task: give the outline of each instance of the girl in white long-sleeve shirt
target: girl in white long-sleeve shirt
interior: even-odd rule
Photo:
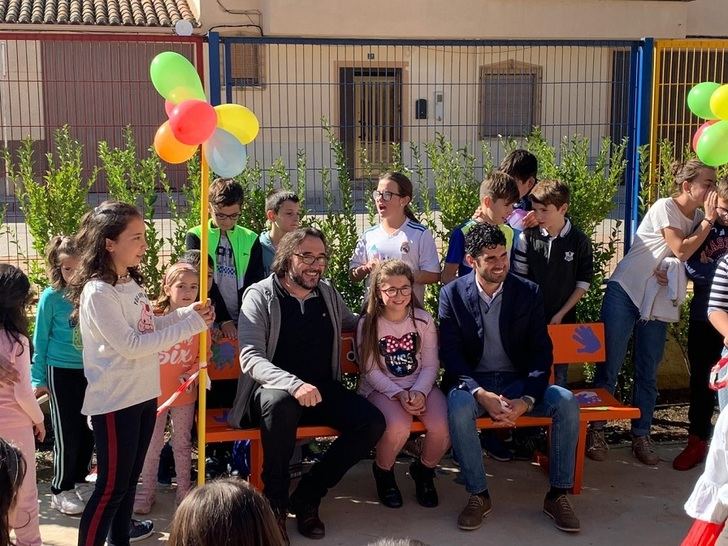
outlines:
[[[144,289],[138,267],[147,248],[144,221],[133,205],[115,202],[104,202],[84,217],[76,245],[81,251],[81,265],[69,291],[78,317],[83,345],[84,372],[88,382],[82,412],[91,417],[97,450],[98,475],[94,491],[81,518],[78,546],[101,546],[108,537],[108,545],[129,545],[130,525],[136,486],[156,420],[156,404],[160,389],[158,352],[202,331],[213,321],[214,314],[209,304],[196,303],[161,317],[155,317]],[[152,522],[140,522],[145,531],[151,532]]]

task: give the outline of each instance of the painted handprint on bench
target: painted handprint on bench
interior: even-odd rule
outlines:
[[[591,354],[597,352],[601,347],[601,342],[590,326],[583,325],[576,328],[572,337],[573,340],[581,346],[577,350],[578,353],[582,353]]]

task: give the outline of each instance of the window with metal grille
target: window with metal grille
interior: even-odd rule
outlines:
[[[230,51],[231,73],[231,79],[232,85],[239,87],[264,86],[264,80],[262,56],[262,47],[256,44],[240,43],[232,43]]]
[[[479,110],[478,114],[480,138],[517,137],[528,135],[540,121],[541,67],[512,61],[480,67],[479,92]]]

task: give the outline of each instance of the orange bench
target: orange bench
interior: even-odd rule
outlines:
[[[554,347],[554,364],[601,363],[605,358],[603,323],[550,325],[549,331]],[[582,487],[586,437],[588,423],[592,421],[630,419],[639,417],[639,410],[622,404],[604,389],[580,389],[573,392],[580,398],[581,416],[577,446],[573,493],[579,494]],[[251,470],[250,483],[259,489],[263,486],[261,480],[263,453],[259,428],[239,429],[230,427],[226,421],[227,409],[210,409],[198,417],[206,421],[206,442],[211,443],[244,440],[251,440],[250,466]],[[350,333],[343,336],[341,363],[343,373],[358,374],[359,370],[354,360],[354,337]],[[222,367],[211,363],[208,369],[211,380],[237,378],[240,368],[238,364],[226,362]],[[338,432],[332,428],[324,426],[302,426],[297,429],[297,439],[337,436]],[[523,416],[517,420],[516,427],[550,426],[551,418]],[[481,417],[476,423],[479,429],[492,429],[503,427],[488,417]],[[425,428],[421,422],[414,420],[411,432],[424,432]],[[204,457],[198,460],[198,474],[204,476]],[[222,354],[212,360],[219,362],[225,359]],[[225,354],[237,354],[237,350],[226,350]]]

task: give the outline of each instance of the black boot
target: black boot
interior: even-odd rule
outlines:
[[[395,476],[393,470],[386,471],[378,467],[375,461],[372,468],[379,499],[383,505],[392,508],[400,508],[403,504],[401,493],[396,483]]]
[[[419,459],[411,463],[409,470],[411,476],[415,483],[416,489],[416,497],[420,505],[424,507],[436,507],[439,502],[438,495],[434,484],[435,470],[424,466]]]

